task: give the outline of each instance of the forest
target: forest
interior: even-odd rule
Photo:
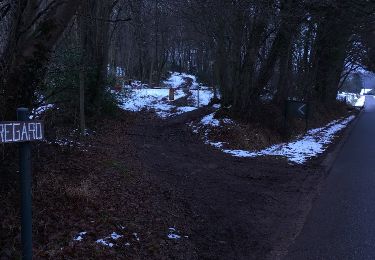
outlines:
[[[375,1],[369,0],[0,0],[0,259],[32,259],[25,256],[23,190],[26,184],[33,203],[30,207],[29,252],[37,259],[283,259],[300,233],[311,208],[333,166],[333,160],[354,127],[364,120],[371,126],[359,127],[368,140],[353,147],[352,158],[359,154],[373,154],[372,150],[359,149],[359,145],[372,144],[372,117],[368,120],[375,94]],[[23,182],[24,170],[22,160],[27,157],[31,164],[30,184]],[[31,155],[21,155],[24,145],[30,148]]]
[[[297,0],[273,1],[252,1],[248,0],[228,1],[181,1],[177,0],[129,1],[3,1],[0,5],[1,98],[1,118],[6,119],[14,117],[15,108],[22,106],[32,108],[38,105],[41,95],[52,102],[58,102],[67,108],[79,110],[79,89],[83,87],[88,112],[102,110],[108,100],[107,87],[114,84],[117,68],[122,68],[124,80],[139,80],[151,86],[159,84],[168,71],[188,72],[196,75],[214,89],[220,96],[220,102],[226,106],[232,106],[232,112],[239,117],[247,119],[252,117],[264,97],[270,96],[275,104],[282,104],[286,98],[290,97],[328,104],[336,99],[336,94],[351,72],[361,66],[374,71],[374,3],[365,0],[351,1],[302,1]]]

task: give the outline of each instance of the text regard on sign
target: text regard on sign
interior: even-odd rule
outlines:
[[[0,122],[0,142],[2,143],[23,142],[37,140],[43,140],[44,136],[43,124],[42,122],[38,122],[32,121],[34,122]]]

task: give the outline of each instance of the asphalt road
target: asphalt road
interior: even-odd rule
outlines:
[[[297,238],[294,244],[290,246],[288,254],[285,259],[296,259],[300,260],[309,259],[375,259],[375,97],[367,95],[365,110],[359,119],[339,154],[336,160],[319,197],[314,204],[301,233]]]

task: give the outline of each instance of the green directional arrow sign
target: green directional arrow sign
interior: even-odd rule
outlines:
[[[306,124],[305,131],[309,130],[308,129],[308,125],[309,113],[310,113],[309,109],[309,105],[307,102],[291,100],[287,100],[285,104],[284,124],[284,128],[286,133],[288,132],[288,118],[295,118],[304,119]]]
[[[306,119],[308,118],[309,107],[308,103],[305,102],[288,100],[286,104],[286,113],[288,117],[293,117],[297,118]]]

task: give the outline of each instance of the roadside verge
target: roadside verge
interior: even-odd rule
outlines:
[[[347,141],[351,135],[359,120],[363,114],[364,112],[364,108],[362,108],[357,116],[349,125],[343,132],[337,144],[331,152],[327,153],[326,157],[325,158],[322,162],[321,164],[324,169],[325,173],[325,176],[328,176],[340,152]]]
[[[266,259],[283,259],[288,253],[290,247],[299,235],[311,210],[315,200],[318,198],[325,181],[331,170],[340,152],[349,138],[361,117],[364,112],[362,108],[356,117],[342,132],[336,144],[333,144],[332,150],[325,154],[325,158],[318,164],[317,172],[314,176],[310,176],[315,184],[315,188],[312,187],[310,178],[306,180],[299,189],[304,191],[304,194],[301,194],[295,198],[295,201],[292,206],[300,210],[300,214],[296,218],[293,224],[290,224],[289,226],[278,231],[278,235],[280,239],[278,246],[267,255]],[[294,210],[290,207],[290,211]],[[319,170],[321,174],[318,174]]]

